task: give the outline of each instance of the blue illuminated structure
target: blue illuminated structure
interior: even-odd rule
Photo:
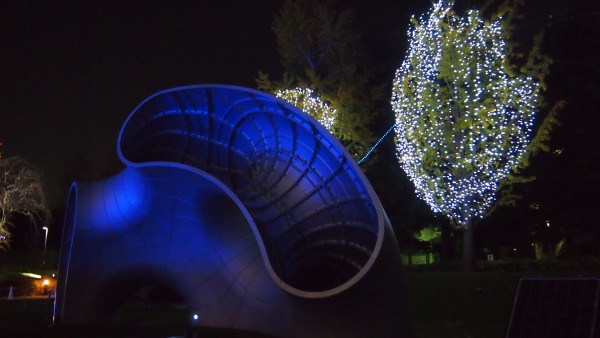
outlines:
[[[251,330],[283,337],[325,337],[410,336],[400,252],[388,219],[370,184],[347,151],[323,126],[299,109],[266,93],[239,87],[219,85],[198,85],[167,90],[153,95],[140,104],[127,119],[119,135],[118,152],[127,169],[104,181],[72,185],[69,197],[61,252],[57,293],[57,320],[64,324],[79,324],[107,320],[132,291],[147,282],[154,282],[168,287],[178,293],[201,325]]]

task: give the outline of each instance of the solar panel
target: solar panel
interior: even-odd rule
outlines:
[[[600,284],[600,278],[522,278],[519,282],[507,331],[506,338],[563,338],[586,337],[595,338],[600,337],[600,332],[596,333]]]

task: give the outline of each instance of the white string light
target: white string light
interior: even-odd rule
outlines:
[[[276,97],[280,98],[301,109],[313,117],[331,132],[337,114],[335,109],[330,107],[327,103],[323,102],[310,88],[301,88],[300,87],[293,89],[289,89],[279,90],[275,93]]]
[[[419,197],[426,201],[434,211],[444,213],[461,225],[466,226],[475,218],[482,218],[493,202],[500,182],[509,175],[523,156],[530,141],[540,86],[532,76],[512,77],[506,73],[507,51],[500,19],[490,22],[482,20],[478,11],[472,10],[462,19],[452,11],[453,2],[438,1],[425,18],[413,19],[413,26],[408,32],[410,47],[406,58],[396,73],[393,85],[392,104],[396,119],[397,155],[401,165],[413,182]]]

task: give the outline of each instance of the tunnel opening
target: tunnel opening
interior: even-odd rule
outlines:
[[[166,337],[175,335],[180,336],[186,332],[190,325],[190,312],[183,299],[173,290],[158,283],[145,283],[132,291],[115,310],[110,324],[117,328],[123,328],[143,334],[145,332],[152,332],[157,335],[160,331]]]
[[[118,308],[115,311],[112,321],[118,325],[120,324],[138,326],[173,325],[185,326],[189,316],[189,312],[182,298],[173,290],[158,283],[146,283],[133,290],[129,296],[125,298]]]
[[[125,274],[107,280],[97,291],[94,302],[96,306],[96,316],[103,319],[97,329],[107,334],[145,336],[159,337],[182,336],[190,326],[190,312],[183,297],[172,287],[161,278],[149,271]]]

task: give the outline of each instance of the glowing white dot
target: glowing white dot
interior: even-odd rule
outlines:
[[[530,142],[541,85],[532,76],[511,76],[506,72],[507,48],[500,19],[486,23],[476,10],[469,11],[463,19],[452,11],[453,1],[438,1],[426,16],[413,19],[413,24],[408,33],[410,44],[407,56],[395,75],[391,102],[396,118],[397,155],[401,165],[415,186],[417,195],[429,204],[433,211],[444,213],[462,226],[477,218],[482,218],[493,203],[500,183],[520,165]]]
[[[290,89],[280,90],[275,93],[276,97],[280,98],[301,109],[313,117],[330,131],[331,131],[337,114],[336,110],[332,108],[320,98],[309,88],[296,88],[294,89]]]

